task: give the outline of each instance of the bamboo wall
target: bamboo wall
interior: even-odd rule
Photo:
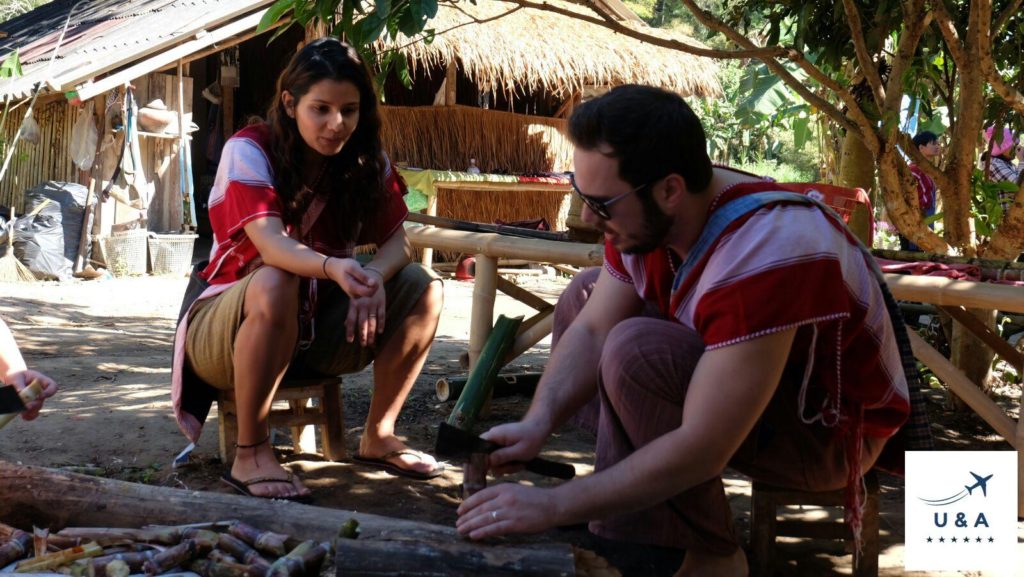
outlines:
[[[526,115],[462,106],[440,106],[408,107],[382,106],[382,144],[394,162],[422,168],[453,170],[466,170],[470,158],[476,158],[478,167],[484,172],[506,174],[565,171],[570,169],[572,161],[572,147],[565,135],[566,120]]]
[[[44,103],[37,102],[33,115],[40,128],[41,137],[38,143],[33,144],[21,140],[16,145],[15,153],[0,186],[0,205],[12,206],[21,213],[24,191],[46,180],[78,181],[77,170],[70,158],[69,149],[72,127],[76,117],[64,98]],[[8,114],[7,120],[2,128],[3,140],[8,143],[12,141],[24,118],[27,102]],[[5,157],[7,153],[6,147],[0,147]]]

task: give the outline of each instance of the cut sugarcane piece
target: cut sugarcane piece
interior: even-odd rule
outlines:
[[[175,527],[164,527],[147,529],[87,527],[70,527],[59,531],[56,535],[62,537],[85,539],[94,541],[104,546],[129,542],[157,543],[164,545],[175,545],[181,542],[182,536],[182,529]]]
[[[179,544],[161,551],[144,564],[143,568],[146,574],[150,576],[165,573],[176,567],[186,567],[192,561],[207,554],[213,548],[208,541],[200,541],[193,539],[185,539]]]
[[[206,559],[201,559],[192,562],[189,567],[193,571],[203,577],[266,577],[267,573],[267,567],[253,566],[235,563],[216,562]]]
[[[105,566],[105,573],[106,577],[128,577],[131,573],[128,564],[122,560],[113,560]]]
[[[9,540],[0,546],[0,567],[5,567],[13,562],[23,558],[30,552],[32,544],[32,536],[25,532],[14,528]]]
[[[44,387],[41,381],[34,379],[31,383],[19,392],[19,396],[26,405],[34,401],[42,395]],[[0,414],[0,430],[16,418],[19,413]]]
[[[288,535],[261,530],[242,522],[238,522],[231,525],[228,529],[229,534],[234,536],[250,545],[259,551],[278,557],[285,555],[288,551],[288,542],[290,538]]]
[[[145,563],[156,555],[156,550],[149,550],[147,551],[133,551],[113,553],[97,557],[91,560],[95,574],[101,577],[106,573],[106,566],[113,561],[120,561],[125,563],[132,573],[137,573],[142,572]]]
[[[301,543],[286,555],[273,563],[267,573],[267,577],[300,577],[304,575],[313,576],[319,575],[323,562],[330,551],[330,546],[324,543],[320,543],[310,540]]]
[[[27,573],[48,571],[84,558],[101,556],[103,552],[102,547],[94,541],[83,545],[22,561],[15,568],[16,573]]]
[[[217,547],[224,552],[235,558],[239,562],[249,565],[257,565],[269,568],[270,562],[260,555],[260,553],[240,539],[228,534],[220,534]]]
[[[44,528],[33,527],[33,534],[34,556],[39,557],[46,555],[48,552],[48,544],[49,530]]]

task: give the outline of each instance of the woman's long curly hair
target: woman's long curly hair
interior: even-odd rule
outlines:
[[[310,175],[304,174],[303,160],[308,147],[299,132],[295,119],[288,116],[281,94],[288,91],[296,103],[317,83],[324,80],[347,81],[356,85],[360,95],[359,119],[355,130],[338,154],[326,159],[328,164],[317,189],[330,191],[326,210],[331,212],[342,236],[354,242],[359,233],[360,225],[382,205],[384,196],[384,159],[380,137],[381,124],[376,95],[370,75],[355,49],[333,37],[324,37],[308,43],[294,56],[278,78],[276,92],[268,113],[275,188],[285,204],[284,222],[297,227],[316,193],[305,186]]]

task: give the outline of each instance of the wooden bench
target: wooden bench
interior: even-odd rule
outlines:
[[[754,481],[752,491],[751,520],[751,551],[753,558],[751,565],[751,576],[760,577],[772,575],[774,568],[775,541],[777,536],[841,540],[847,541],[847,550],[853,552],[852,532],[843,521],[821,520],[817,521],[795,520],[778,520],[777,508],[787,505],[810,505],[824,507],[844,507],[845,490],[822,492],[808,492],[781,488]],[[878,577],[879,537],[879,483],[874,470],[864,476],[867,492],[864,510],[862,534],[863,548],[860,556],[854,556],[853,575],[857,577]]]
[[[287,402],[288,408],[272,408],[269,417],[270,428],[290,428],[294,453],[317,453],[313,426],[319,426],[323,458],[332,461],[340,461],[348,458],[344,440],[344,410],[341,392],[342,377],[326,377],[317,379],[287,379],[279,386],[274,398],[274,403]],[[220,457],[228,465],[233,462],[238,431],[234,390],[220,391],[218,399]]]

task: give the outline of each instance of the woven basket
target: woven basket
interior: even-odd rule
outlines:
[[[149,250],[151,270],[153,275],[170,275],[183,276],[189,272],[191,265],[195,240],[199,237],[195,234],[165,234],[149,233]]]
[[[112,274],[117,277],[142,275],[146,274],[147,231],[142,229],[135,229],[126,231],[114,232],[109,236],[102,239],[107,267]]]

